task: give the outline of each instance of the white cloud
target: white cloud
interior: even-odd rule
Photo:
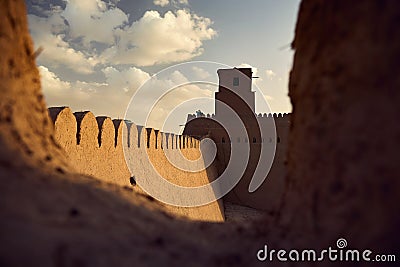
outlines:
[[[43,66],[38,66],[40,72],[42,88],[46,99],[47,104],[50,106],[63,106],[67,105],[77,109],[77,110],[81,110],[83,107],[78,104],[85,102],[90,101],[91,98],[90,91],[83,90],[77,86],[79,83],[73,83],[61,80],[56,74],[52,72],[47,68]],[[90,88],[94,88],[92,85]]]
[[[202,68],[196,67],[198,66],[194,66],[193,68],[192,66],[192,69],[196,77],[197,78],[201,80],[204,80],[210,77],[211,75],[211,74]]]
[[[164,7],[170,4],[173,4],[174,6],[183,5],[189,5],[188,0],[158,0],[154,0],[153,3],[158,6]]]
[[[188,78],[179,71],[174,71],[169,76],[162,79],[153,78],[143,89],[152,88],[159,92],[165,92],[168,90],[173,89],[166,94],[162,94],[163,96],[155,102],[152,100],[152,96],[150,94],[147,104],[156,104],[147,119],[146,125],[155,128],[162,129],[164,123],[172,110],[186,101],[197,98],[211,98],[212,96],[213,90],[205,86],[198,84],[190,84]],[[182,114],[186,119],[186,115],[194,110],[187,110],[187,113]],[[146,118],[145,114],[137,117]],[[179,123],[176,123],[177,126]]]
[[[120,9],[113,6],[109,6],[104,2],[100,0],[69,0],[64,10],[61,14],[68,22],[70,31],[69,32],[71,38],[76,38],[81,37],[84,45],[88,46],[94,41],[110,45],[114,43],[114,33],[115,29],[120,28],[128,22],[128,16]]]
[[[88,74],[93,72],[93,69],[97,62],[96,58],[86,55],[83,52],[73,49],[68,42],[64,41],[66,26],[58,13],[55,13],[47,18],[43,18],[32,15],[28,15],[30,30],[36,47],[43,47],[44,49],[38,58],[38,63],[47,66],[56,67],[61,65],[77,72]]]
[[[110,2],[99,0],[82,1],[68,0],[65,9],[56,6],[42,13],[42,17],[29,14],[29,25],[36,47],[42,46],[44,50],[38,58],[42,87],[49,106],[69,105],[74,111],[89,110],[96,114],[122,118],[132,96],[140,86],[150,79],[150,75],[138,67],[185,61],[203,53],[203,42],[214,38],[217,33],[211,27],[212,23],[210,19],[196,15],[187,9],[166,12],[162,15],[156,11],[147,11],[139,20],[128,26],[128,15],[116,7],[117,0]],[[181,102],[194,97],[212,96],[213,89],[204,85],[185,84],[190,81],[182,72],[174,71],[167,77],[156,77],[150,80],[136,111],[143,116],[144,106],[152,101],[159,91],[165,88],[176,88],[173,93],[167,94],[157,105],[148,125],[161,128],[163,118]],[[206,70],[194,67],[189,75],[204,79],[211,76]],[[176,5],[188,5],[188,0],[170,0],[169,3],[178,9]],[[70,77],[65,81],[60,77]],[[77,73],[79,78],[72,80]]]
[[[149,66],[157,64],[179,62],[188,60],[203,53],[203,41],[212,39],[217,33],[210,27],[212,23],[210,19],[198,16],[189,12],[188,10],[179,10],[174,13],[170,11],[161,16],[157,11],[147,11],[141,19],[135,22],[129,27],[116,30],[117,44],[107,49],[102,55],[103,62],[111,62],[114,64],[132,64],[138,66]]]
[[[126,70],[120,71],[112,67],[107,67],[102,70],[106,77],[106,82],[113,88],[119,88],[125,91],[125,92],[137,90],[140,86],[150,78],[149,74],[137,68],[133,67]]]
[[[44,51],[39,58],[39,63],[53,68],[63,66],[82,74],[92,73],[95,66],[99,64],[106,65],[118,65],[122,64],[140,66],[149,66],[161,64],[180,62],[191,59],[203,53],[203,42],[214,38],[217,34],[215,30],[211,28],[212,22],[209,18],[199,16],[186,9],[178,10],[174,12],[169,11],[162,15],[156,11],[147,11],[139,20],[128,25],[128,15],[118,8],[111,2],[96,0],[81,1],[77,0],[68,0],[64,10],[58,6],[46,12],[46,17],[40,17],[33,15],[29,15],[30,28],[36,47],[43,46]],[[187,0],[175,0],[171,3],[187,4]]]
[[[89,110],[98,115],[102,114],[116,118],[122,118],[132,95],[151,75],[141,70],[134,68],[120,71],[112,67],[105,68],[103,71],[106,77],[106,82],[101,83],[92,81],[91,82],[79,81],[70,82],[61,80],[57,75],[44,66],[39,66],[42,86],[46,100],[49,106],[69,105],[74,110]]]
[[[163,7],[167,6],[169,4],[169,0],[155,0],[153,1],[154,5],[157,5]]]
[[[154,77],[149,81],[150,75],[143,71],[134,67],[122,70],[119,70],[113,67],[108,67],[102,70],[106,77],[106,81],[102,83],[94,82],[77,81],[71,82],[63,81],[54,73],[44,66],[39,66],[42,86],[47,102],[49,106],[60,106],[69,105],[74,111],[85,110],[91,110],[96,116],[105,115],[115,118],[123,118],[132,97],[143,84],[146,85],[139,91],[141,92],[140,99],[134,103],[133,109],[134,113],[129,113],[127,119],[133,119],[136,123],[144,125],[147,115],[146,110],[155,104],[146,122],[146,126],[161,129],[170,111],[183,102],[190,99],[198,97],[212,97],[212,90],[195,84],[186,84],[189,80],[179,71],[174,71],[167,76],[162,78]],[[174,89],[167,94],[163,94],[171,89]],[[158,100],[158,95],[164,96]],[[176,122],[176,125],[183,122]]]
[[[268,78],[271,80],[275,77],[276,77],[276,73],[271,70],[266,70],[265,72]]]
[[[49,69],[43,66],[39,66],[38,68],[40,73],[42,86],[45,92],[45,93],[50,92],[58,92],[69,89],[71,88],[71,84],[69,82],[61,81],[53,72],[49,71]]]

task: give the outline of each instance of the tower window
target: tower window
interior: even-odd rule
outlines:
[[[239,77],[234,77],[233,80],[233,86],[239,86]]]

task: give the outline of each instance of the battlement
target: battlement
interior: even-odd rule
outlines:
[[[291,113],[259,113],[254,115],[257,117],[260,121],[260,119],[271,118],[276,118],[274,119],[283,118],[289,120],[291,115]],[[188,114],[187,118],[187,122],[197,118],[215,118],[215,114],[211,114],[207,113],[209,114]]]
[[[257,116],[257,118],[290,118],[291,114],[292,113],[258,113]]]
[[[192,137],[179,135],[171,133],[165,133],[158,130],[137,125],[130,121],[118,119],[111,119],[110,117],[102,116],[95,117],[93,113],[89,111],[77,112],[72,112],[70,108],[66,107],[50,107],[49,112],[50,116],[55,126],[56,135],[58,135],[56,139],[62,144],[71,144],[85,146],[91,146],[96,148],[125,146],[129,148],[140,148],[145,147],[149,149],[187,149],[199,147],[200,141]]]
[[[161,132],[160,130],[141,126],[127,120],[115,119],[105,116],[96,116],[89,111],[72,112],[69,107],[50,107],[48,111],[54,125],[54,136],[56,141],[63,149],[67,158],[76,172],[92,176],[100,180],[126,187],[130,187],[138,181],[157,179],[157,173],[170,182],[177,185],[190,187],[204,185],[216,178],[215,166],[205,167],[201,158],[200,141],[192,137]],[[201,207],[187,208],[176,207],[167,205],[167,209],[174,213],[198,220],[224,221],[222,199]],[[166,154],[183,166],[189,160],[195,160],[200,158],[198,172],[187,172],[178,168],[172,164]],[[141,191],[139,182],[133,189]],[[191,196],[181,195],[176,198],[190,198]]]
[[[214,118],[215,116],[215,114],[211,114],[207,113],[208,114],[188,114],[187,117],[187,122],[189,122],[191,120],[198,118]]]

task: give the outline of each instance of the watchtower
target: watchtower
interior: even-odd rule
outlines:
[[[254,116],[255,110],[255,94],[252,90],[252,72],[251,68],[235,68],[231,69],[220,69],[217,71],[219,78],[219,91],[215,93],[215,113],[216,117],[225,115],[223,111],[224,109],[222,106],[225,104],[231,108],[242,118],[250,116]]]

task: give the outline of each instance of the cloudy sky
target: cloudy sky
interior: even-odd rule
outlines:
[[[299,0],[110,0],[106,1],[100,0],[32,0],[27,1],[29,26],[36,48],[42,47],[43,51],[36,60],[41,74],[42,85],[48,106],[69,106],[75,111],[90,110],[96,115],[105,115],[115,118],[128,118],[139,124],[161,128],[167,131],[176,131],[178,125],[184,123],[188,112],[192,113],[199,109],[206,113],[214,113],[211,99],[216,88],[209,83],[218,83],[216,72],[219,67],[252,66],[257,78],[253,87],[257,95],[257,104],[263,96],[273,112],[291,112],[291,107],[287,94],[288,74],[291,67],[293,54],[289,46],[293,38]],[[157,103],[150,120],[145,121],[148,114],[145,105]],[[260,105],[255,106],[257,112],[269,112]],[[163,124],[173,109],[175,113],[168,118],[169,126]],[[183,103],[191,98],[198,98],[202,100]],[[209,84],[201,83],[188,84],[192,81],[205,81]],[[202,61],[198,63],[181,64],[192,61]],[[176,88],[167,94],[168,88]],[[214,63],[201,63],[205,61]]]

